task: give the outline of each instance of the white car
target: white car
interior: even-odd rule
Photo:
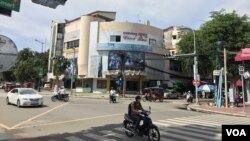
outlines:
[[[6,102],[8,104],[13,104],[18,106],[16,107],[27,106],[42,106],[43,104],[43,96],[38,93],[37,91],[32,88],[15,88],[11,90],[7,93]]]
[[[164,92],[164,98],[167,99],[178,99],[179,95],[176,91],[168,89],[165,89]]]

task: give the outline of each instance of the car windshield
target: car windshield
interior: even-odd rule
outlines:
[[[34,90],[30,89],[22,89],[24,90],[20,90],[20,94],[25,95],[36,94],[38,93]]]

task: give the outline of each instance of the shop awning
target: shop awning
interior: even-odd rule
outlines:
[[[242,51],[239,53],[234,57],[235,61],[239,61],[250,60],[250,48],[245,48],[240,50]]]

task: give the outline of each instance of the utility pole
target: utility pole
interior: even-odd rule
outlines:
[[[73,80],[75,68],[75,47],[73,47],[73,53],[72,66],[71,80],[71,95],[73,95]]]
[[[43,65],[41,69],[40,67],[38,74],[39,72],[38,76],[39,74],[38,88],[38,92],[42,91],[40,90],[40,86],[42,82],[42,79],[41,81],[43,74]],[[45,43],[36,39],[34,40],[42,45],[42,48],[41,53],[43,53],[43,46]],[[42,85],[43,85],[43,84],[42,83]]]
[[[197,56],[196,47],[195,34],[194,30],[192,30],[193,36],[193,40],[194,50],[194,54],[193,52],[194,56],[194,60],[193,71],[194,75],[193,73],[194,77],[193,75],[194,80],[198,80],[198,67]],[[197,90],[198,86],[196,84],[195,89],[196,103],[197,105],[198,103],[198,91]]]
[[[224,85],[225,89],[224,87],[225,102],[226,106],[225,104],[226,108],[228,108],[228,101],[227,86],[227,55],[226,48],[224,48]]]

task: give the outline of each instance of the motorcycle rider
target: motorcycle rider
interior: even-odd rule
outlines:
[[[134,101],[130,103],[131,105],[131,111],[130,115],[131,119],[133,119],[134,122],[135,120],[135,127],[134,129],[138,134],[137,130],[139,129],[139,125],[141,120],[144,120],[144,118],[141,114],[140,116],[140,112],[145,112],[145,111],[142,106],[141,103],[141,98],[139,95],[135,97],[135,101]]]
[[[113,87],[111,87],[110,94],[110,101],[114,102],[115,98],[115,96],[116,92]]]
[[[66,90],[65,90],[64,86],[61,86],[58,92],[58,98],[61,99],[61,95],[64,94],[66,94]]]

